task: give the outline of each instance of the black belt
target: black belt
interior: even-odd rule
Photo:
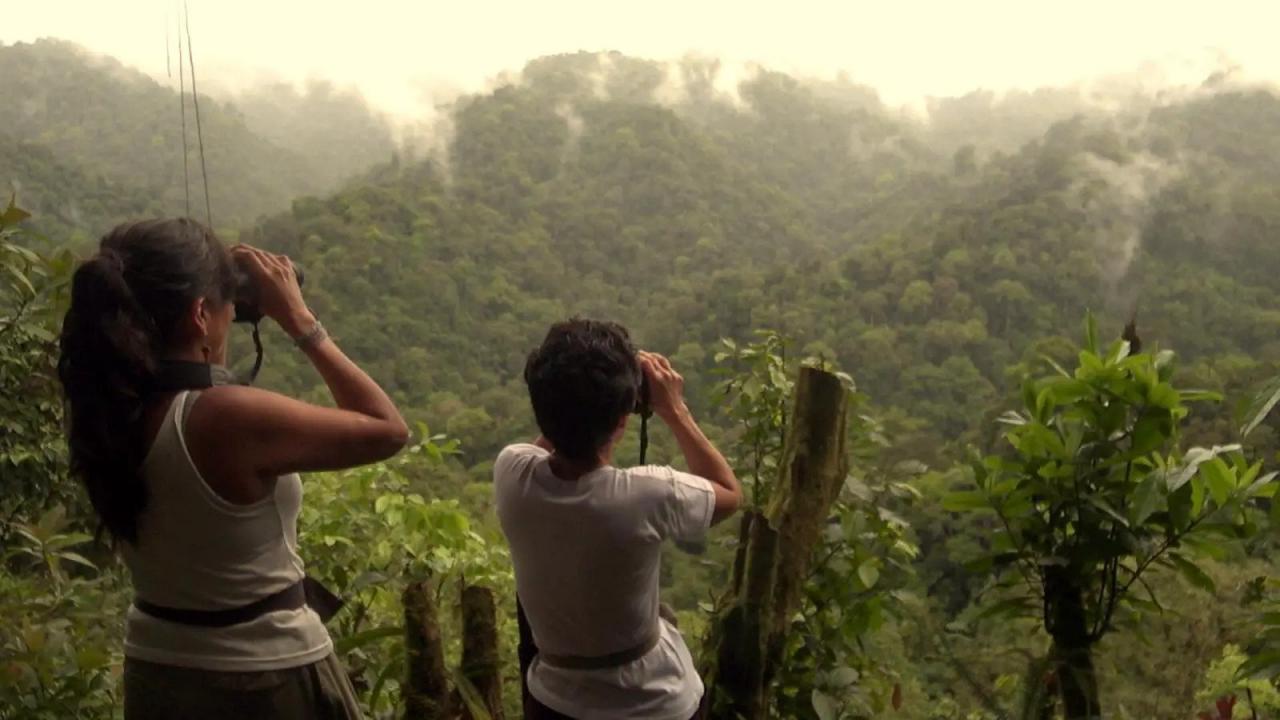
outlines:
[[[618,667],[628,664],[645,656],[659,643],[661,635],[661,627],[659,623],[654,625],[651,631],[644,640],[632,647],[616,652],[599,656],[584,656],[553,654],[539,649],[537,657],[543,662],[559,668],[575,670],[594,670]]]
[[[135,597],[133,604],[139,610],[155,618],[180,624],[203,627],[220,628],[246,623],[271,612],[293,610],[309,605],[325,623],[343,606],[344,602],[312,577],[305,577],[301,580],[277,592],[241,607],[219,610],[201,610],[165,607]]]

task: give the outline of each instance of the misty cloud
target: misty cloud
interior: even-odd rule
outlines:
[[[1143,232],[1151,211],[1152,199],[1171,182],[1183,176],[1187,170],[1181,162],[1170,162],[1148,153],[1140,153],[1122,162],[1092,153],[1083,153],[1081,165],[1084,176],[1073,188],[1080,197],[1099,250],[1103,252],[1100,264],[1108,281],[1115,287],[1127,274],[1141,244]]]

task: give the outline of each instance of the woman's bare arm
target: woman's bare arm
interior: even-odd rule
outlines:
[[[207,390],[192,408],[188,422],[189,450],[205,478],[230,500],[261,496],[261,480],[292,472],[338,469],[370,463],[394,455],[408,440],[408,428],[396,407],[380,386],[343,353],[330,337],[309,344],[304,350],[331,392],[337,408],[317,406],[258,388],[225,385]],[[291,337],[300,337],[315,327],[316,320],[304,304],[289,259],[240,245],[233,251],[259,282],[262,312],[278,322]]]

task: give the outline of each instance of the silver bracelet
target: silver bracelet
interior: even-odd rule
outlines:
[[[328,333],[321,322],[317,320],[311,329],[302,335],[294,339],[294,341],[297,347],[304,350],[311,346],[316,345],[328,337]]]

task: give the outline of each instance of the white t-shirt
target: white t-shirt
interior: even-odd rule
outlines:
[[[528,674],[529,690],[541,703],[558,712],[586,720],[685,720],[696,711],[704,689],[681,634],[658,616],[661,542],[666,539],[697,540],[708,530],[714,507],[714,492],[708,480],[667,467],[649,466],[625,469],[604,466],[570,482],[557,478],[549,468],[547,451],[527,443],[505,447],[494,465],[496,508],[501,526],[510,546],[518,592],[538,647],[552,654],[597,657],[639,646],[655,623],[660,623],[660,641],[648,654],[630,663],[607,669],[571,670],[533,661]]]

